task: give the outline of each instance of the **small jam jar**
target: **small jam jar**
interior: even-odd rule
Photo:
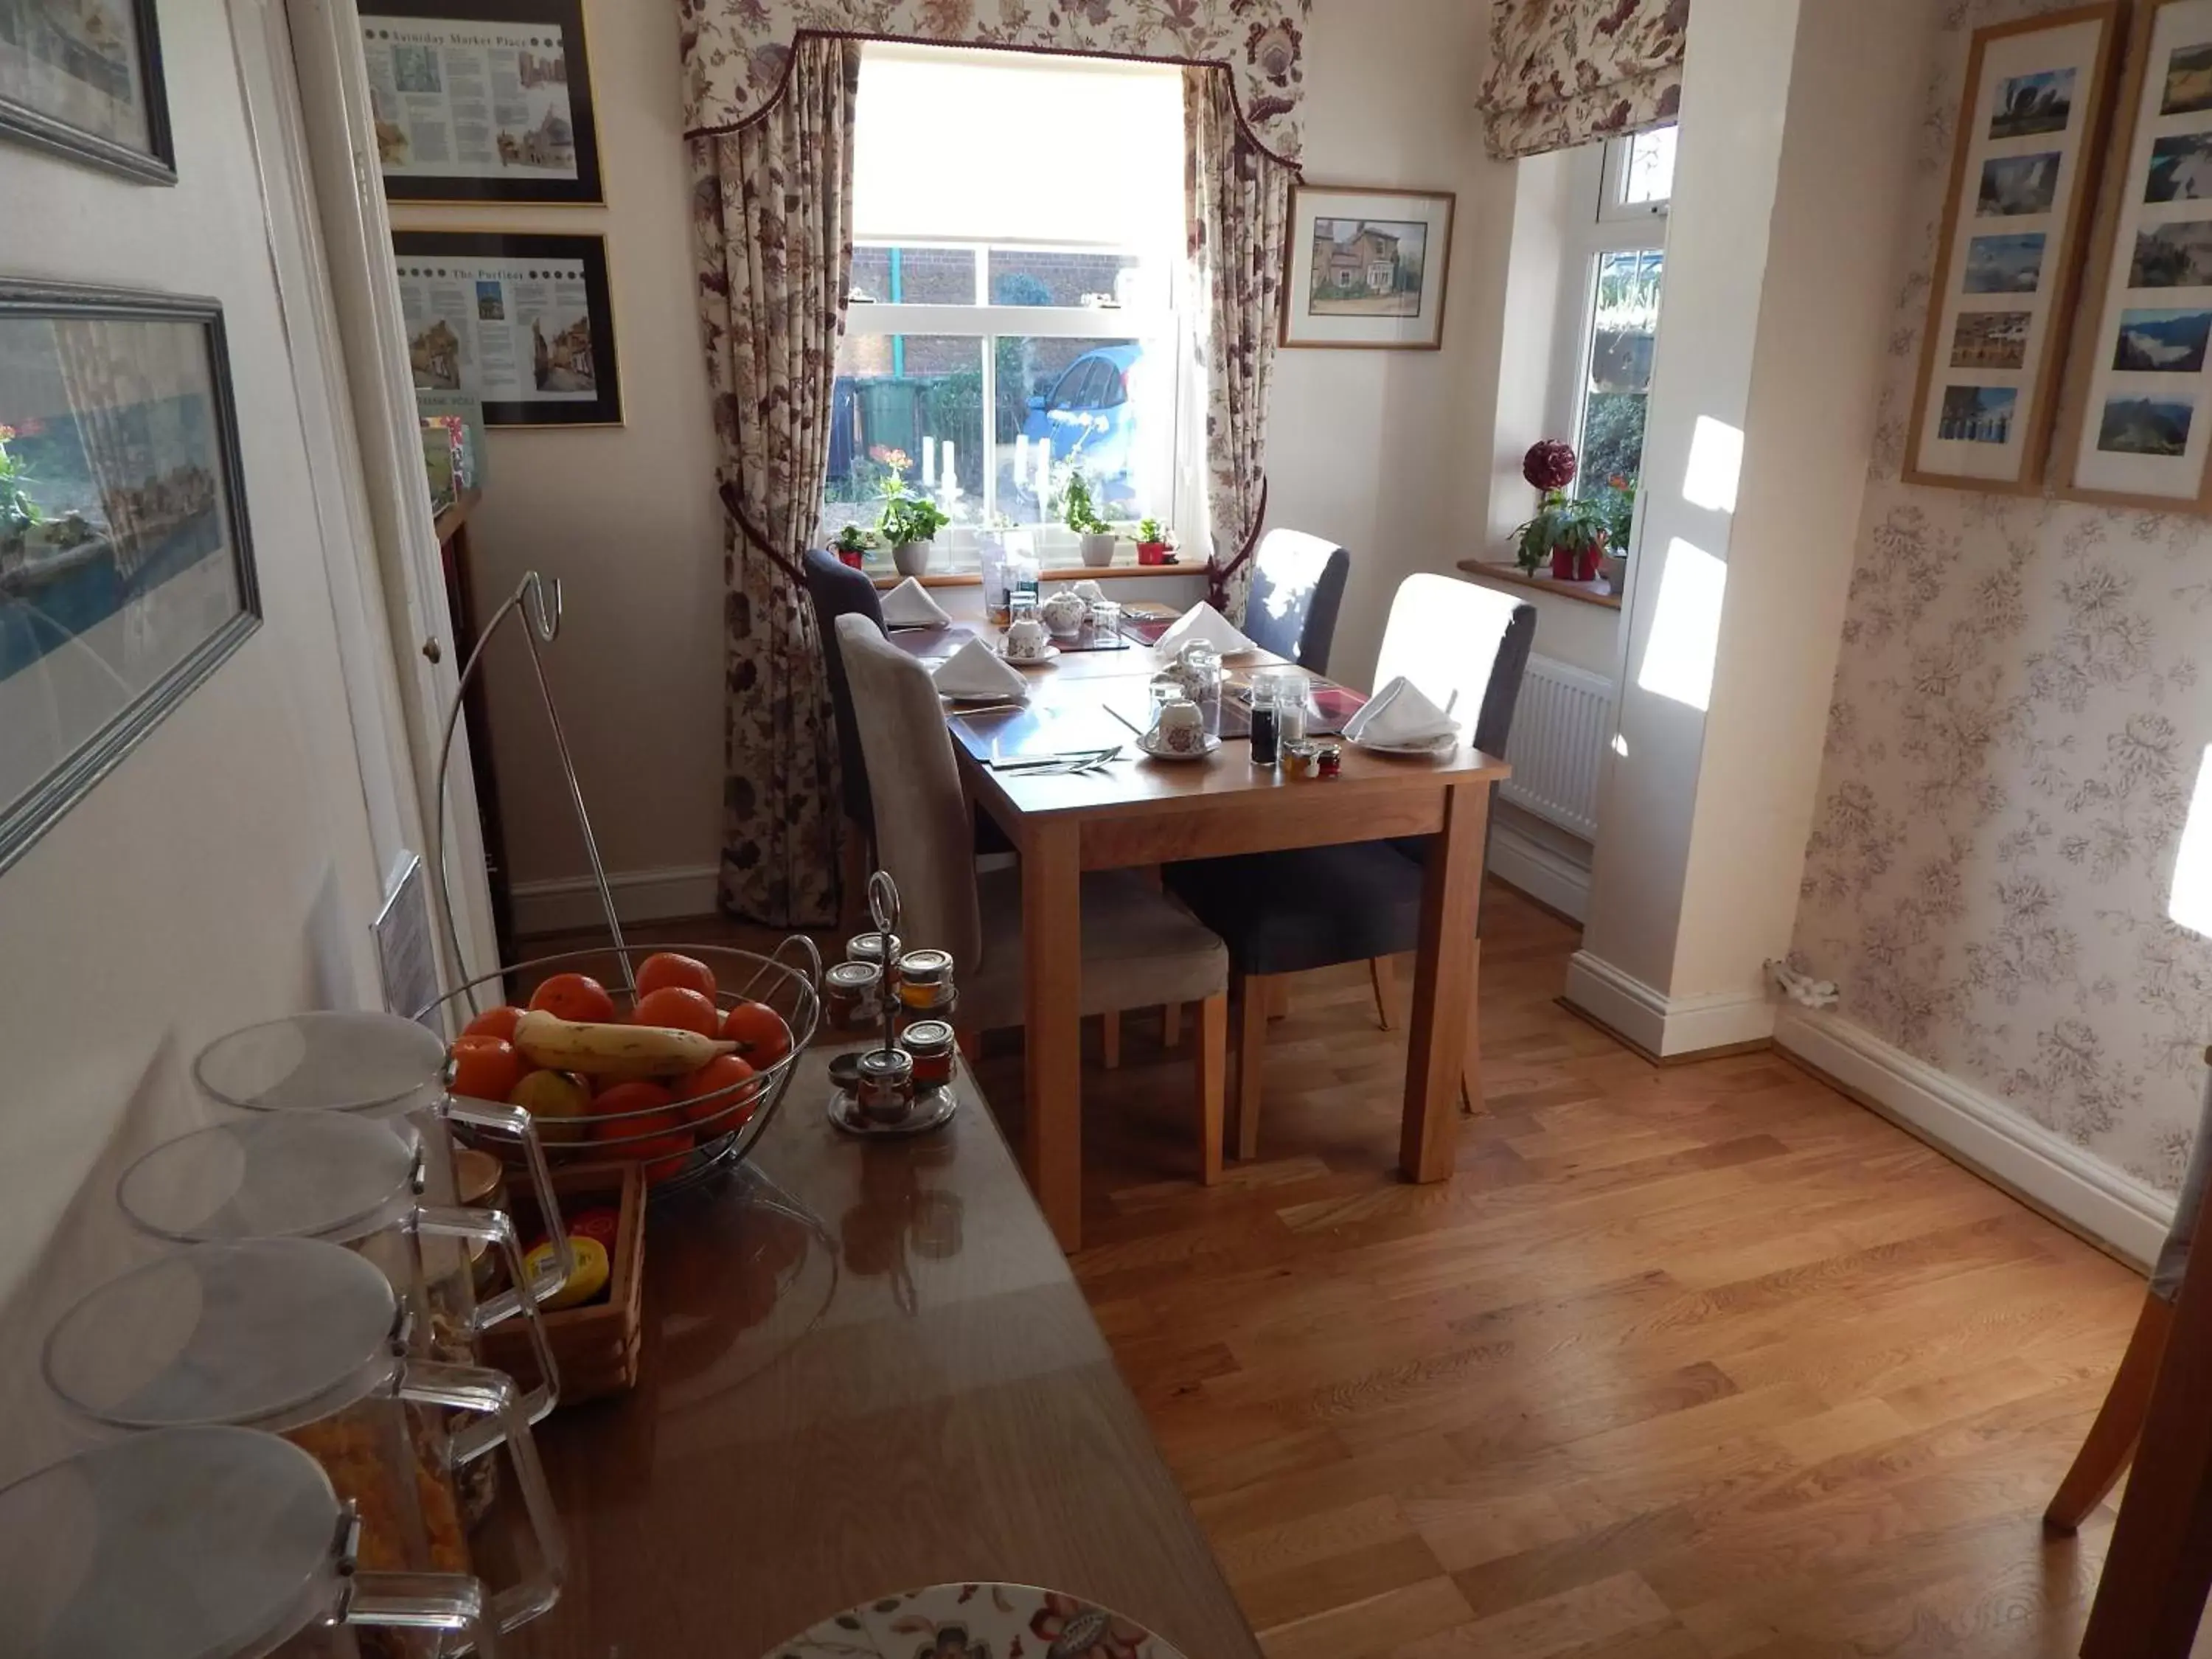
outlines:
[[[946,951],[933,949],[910,951],[897,960],[898,995],[905,1009],[919,1013],[950,1010],[956,999],[953,957]]]
[[[1316,775],[1322,779],[1336,778],[1341,772],[1342,751],[1340,744],[1332,741],[1322,741],[1315,744]]]
[[[927,1020],[911,1024],[900,1036],[900,1044],[911,1058],[913,1082],[918,1091],[951,1086],[957,1041],[953,1025],[940,1020]]]
[[[1312,741],[1302,739],[1282,744],[1280,763],[1283,774],[1286,779],[1311,779],[1318,776],[1318,745]]]
[[[915,1103],[915,1065],[913,1056],[901,1048],[873,1049],[859,1056],[854,1101],[860,1118],[879,1127],[896,1127],[911,1117]]]
[[[855,934],[848,941],[847,957],[851,962],[873,963],[880,969],[895,990],[897,983],[897,967],[903,944],[897,935],[887,935],[876,931]]]
[[[823,1006],[824,1015],[833,1030],[849,1030],[866,1026],[880,1011],[883,969],[878,963],[860,960],[848,960],[829,968],[823,975]]]

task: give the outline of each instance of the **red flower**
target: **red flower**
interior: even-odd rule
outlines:
[[[1575,480],[1579,465],[1572,447],[1558,441],[1540,441],[1527,452],[1523,465],[1523,477],[1533,487],[1546,493],[1564,489]]]
[[[1031,1618],[1031,1632],[1049,1645],[1047,1659],[1137,1659],[1150,1634],[1140,1626],[1056,1592],[1045,1592],[1043,1607]]]

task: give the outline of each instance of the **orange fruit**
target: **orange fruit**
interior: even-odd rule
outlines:
[[[518,1023],[526,1011],[512,1004],[488,1010],[471,1019],[465,1028],[464,1036],[490,1036],[512,1042]]]
[[[684,1117],[695,1123],[714,1118],[757,1097],[757,1090],[726,1095],[756,1075],[754,1066],[736,1055],[720,1055],[679,1079],[673,1087],[673,1096]],[[726,1132],[738,1127],[749,1114],[741,1113],[716,1123],[716,1132]]]
[[[644,1176],[648,1183],[657,1184],[680,1173],[695,1144],[695,1137],[680,1113],[671,1110],[624,1121],[594,1121],[587,1130],[592,1139],[628,1143],[608,1147],[609,1155],[628,1161],[644,1162]],[[621,1085],[624,1089],[649,1090],[666,1098],[666,1092],[648,1083]],[[639,1097],[636,1105],[623,1109],[641,1109],[648,1102]],[[619,1091],[611,1089],[602,1101]]]
[[[528,1068],[512,1043],[494,1035],[465,1035],[453,1043],[451,1053],[456,1067],[452,1092],[486,1102],[505,1102]]]
[[[669,1089],[650,1081],[629,1081],[611,1085],[593,1098],[592,1109],[595,1118],[670,1107],[674,1100]],[[594,1127],[592,1138],[603,1139],[617,1136],[648,1133],[653,1120],[639,1119],[625,1123],[614,1123]],[[671,1114],[680,1122],[680,1115]]]
[[[696,991],[712,1002],[719,994],[719,987],[712,969],[695,957],[672,952],[659,952],[648,957],[638,969],[635,985],[641,999],[665,988],[681,988]]]
[[[720,1037],[740,1044],[739,1051],[757,1070],[773,1065],[792,1051],[792,1034],[781,1015],[766,1004],[741,1000],[728,1010],[723,1018]]]
[[[720,1036],[721,1013],[711,998],[687,987],[663,986],[641,995],[631,1016],[632,1024],[684,1030],[713,1039]]]
[[[550,1012],[562,1019],[584,1023],[610,1023],[617,1018],[614,1004],[600,982],[588,975],[573,972],[553,975],[540,985],[529,1000],[529,1010]]]

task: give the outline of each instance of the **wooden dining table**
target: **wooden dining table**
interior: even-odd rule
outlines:
[[[1252,763],[1248,740],[1231,738],[1202,761],[1153,760],[1135,747],[1151,679],[1166,663],[1166,653],[1133,640],[1127,650],[1065,652],[1048,663],[1022,668],[1032,708],[1073,732],[1121,733],[1121,756],[1091,772],[1045,775],[994,767],[975,723],[947,702],[967,790],[1018,848],[1022,872],[1026,1100],[1021,1162],[1037,1200],[1063,1249],[1079,1249],[1082,1235],[1079,895],[1082,872],[1408,836],[1430,836],[1408,1036],[1399,1164],[1407,1179],[1426,1183],[1448,1179],[1454,1167],[1459,1086],[1477,1070],[1478,902],[1491,793],[1510,768],[1466,743],[1440,757],[1392,757],[1344,744],[1340,775],[1328,780],[1298,780]],[[994,641],[977,589],[938,591],[955,625],[940,635],[945,654],[972,636]],[[1298,670],[1281,658],[1261,651],[1224,659],[1233,684],[1264,669]],[[925,662],[942,659],[925,636],[894,635]]]

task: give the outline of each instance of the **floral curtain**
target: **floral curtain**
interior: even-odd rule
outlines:
[[[799,573],[823,506],[836,353],[851,270],[851,147],[860,58],[857,41],[827,37],[801,40],[788,57],[784,95],[757,118],[730,131],[693,134],[689,142],[699,298],[720,454],[717,481],[725,507],[726,785],[720,897],[728,912],[780,927],[832,924],[837,916],[836,760],[821,646]]]
[[[1201,325],[1194,333],[1206,394],[1210,598],[1224,614],[1241,620],[1250,583],[1250,558],[1260,535],[1267,496],[1264,465],[1267,412],[1289,246],[1289,196],[1296,171],[1247,139],[1237,119],[1235,82],[1218,67],[1185,70],[1186,200],[1190,228],[1190,273]]]
[[[1571,148],[1674,120],[1678,112],[1691,0],[1492,0],[1492,66],[1480,97],[1490,153],[1498,160],[1511,160]]]

